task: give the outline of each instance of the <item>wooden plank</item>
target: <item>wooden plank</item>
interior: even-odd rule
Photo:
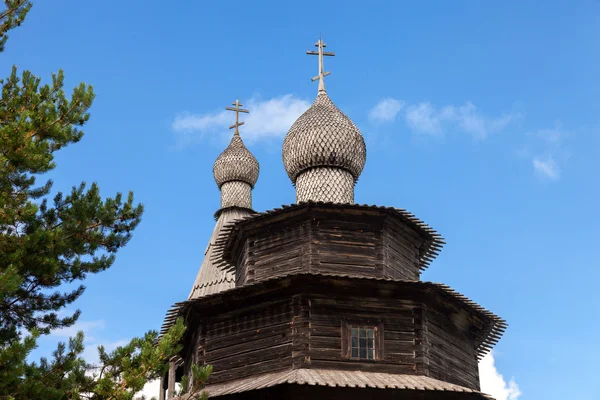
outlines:
[[[337,361],[317,359],[311,359],[311,367],[314,368],[335,369],[344,370],[357,370],[371,372],[382,372],[400,374],[414,374],[416,368],[414,364],[400,364],[376,362],[359,362],[354,360],[342,361]]]

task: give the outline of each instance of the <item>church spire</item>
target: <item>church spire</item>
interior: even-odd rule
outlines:
[[[228,271],[223,271],[211,260],[216,240],[222,232],[224,226],[239,218],[247,217],[253,213],[252,206],[252,190],[258,178],[259,172],[259,165],[256,159],[245,146],[240,136],[239,127],[245,123],[239,121],[239,113],[248,113],[249,111],[241,108],[242,104],[237,100],[231,106],[225,109],[236,113],[235,122],[229,129],[235,129],[229,146],[222,152],[216,160],[213,167],[213,175],[221,193],[221,204],[219,209],[215,214],[217,221],[204,255],[204,258],[188,299],[194,299],[227,290],[235,287],[235,273]]]
[[[327,52],[323,51],[326,46],[321,37],[320,37],[318,41],[315,45],[315,47],[318,47],[318,51],[306,51],[306,54],[313,55],[317,55],[318,57],[319,70],[319,74],[311,79],[311,81],[319,80],[318,89],[319,92],[325,92],[326,90],[325,88],[324,77],[330,75],[330,71],[324,72],[324,56],[335,56],[335,53],[331,52]]]

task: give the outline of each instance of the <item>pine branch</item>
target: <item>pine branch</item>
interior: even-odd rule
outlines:
[[[22,23],[32,6],[32,2],[25,0],[5,0],[5,10],[0,13],[0,52],[4,51],[4,46],[8,38],[6,34],[9,30],[13,29]]]

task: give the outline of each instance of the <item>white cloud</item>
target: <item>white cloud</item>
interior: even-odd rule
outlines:
[[[481,391],[492,396],[497,400],[517,400],[522,394],[517,383],[515,381],[513,377],[507,382],[501,373],[499,373],[496,367],[493,352],[490,352],[479,362],[479,370],[481,387]]]
[[[176,116],[172,124],[173,131],[186,133],[193,132],[202,132],[226,128],[231,122],[231,116],[224,111],[210,114],[210,113],[199,115],[197,114],[183,113]]]
[[[105,320],[97,320],[95,321],[78,321],[73,325],[69,327],[62,328],[52,331],[51,336],[63,339],[66,338],[74,337],[79,331],[83,331],[86,341],[92,341],[96,340],[92,333],[94,330],[103,329],[105,326]]]
[[[243,105],[250,110],[250,114],[243,114],[241,120],[245,122],[244,126],[240,128],[243,138],[252,141],[277,137],[285,135],[293,123],[311,104],[307,101],[288,94],[264,101],[256,98],[250,99]],[[202,137],[207,134],[223,134],[234,121],[234,112],[222,110],[217,112],[197,114],[183,113],[176,116],[172,124],[172,129],[180,141],[188,143]]]
[[[503,130],[507,125],[522,116],[520,113],[515,112],[507,113],[497,117],[491,117],[481,114],[473,103],[468,102],[460,106],[448,105],[438,109],[429,103],[424,102],[416,105],[412,105],[408,107],[405,113],[405,119],[410,128],[417,133],[433,135],[440,135],[451,129],[458,129],[470,134],[473,138],[478,140],[485,139],[489,134]]]
[[[436,111],[429,103],[421,103],[417,105],[412,105],[407,108],[405,115],[406,121],[411,129],[419,133],[432,134],[439,134],[441,131],[441,123]]]
[[[383,99],[372,108],[369,113],[368,117],[371,122],[378,123],[392,122],[403,107],[405,103],[390,97]]]
[[[565,138],[566,134],[561,129],[558,124],[555,128],[549,129],[541,129],[533,133],[533,136],[542,140],[551,145],[554,144],[558,144]]]
[[[555,160],[552,157],[548,156],[546,158],[534,157],[532,161],[533,167],[535,172],[543,177],[549,178],[553,180],[557,180],[560,176],[560,171],[558,166]]]
[[[160,387],[160,378],[152,381],[147,382],[141,391],[135,394],[134,400],[139,400],[143,398],[149,400],[153,398],[157,399],[159,395]],[[177,392],[181,389],[181,385],[179,382],[175,382],[175,391]]]
[[[86,342],[84,351],[82,355],[85,361],[89,364],[95,365],[99,363],[98,348],[100,345],[104,346],[104,350],[108,353],[116,349],[117,347],[126,345],[130,341],[123,339],[115,341],[109,342],[105,342],[94,340],[93,342],[89,343]]]
[[[146,383],[142,390],[135,395],[134,398],[137,399],[143,398],[147,399],[158,398],[159,393],[160,389],[160,379],[157,379]]]
[[[88,363],[95,364],[99,361],[97,347],[103,344],[105,351],[109,352],[128,343],[129,341],[125,339],[110,341],[102,338],[102,331],[106,328],[106,324],[104,320],[93,320],[91,321],[77,321],[73,326],[64,328],[57,329],[51,332],[50,338],[55,338],[61,341],[64,341],[69,338],[73,337],[81,330],[84,334],[84,340],[85,348],[82,356],[86,361]]]
[[[542,179],[558,180],[561,176],[561,166],[569,157],[569,153],[565,148],[565,140],[571,135],[560,128],[560,124],[558,123],[553,129],[541,129],[537,131],[527,134],[532,140],[530,146],[531,150],[525,155],[528,155],[535,174]]]

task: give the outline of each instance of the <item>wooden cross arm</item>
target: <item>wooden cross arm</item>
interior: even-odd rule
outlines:
[[[226,110],[242,112],[243,113],[249,113],[249,110],[241,109],[230,107],[226,107]]]
[[[240,122],[235,124],[234,124],[229,127],[229,129],[232,129],[238,127],[245,124],[243,123],[245,122]]]
[[[306,54],[313,55],[319,55],[319,52],[317,51],[306,51]],[[323,55],[326,56],[335,56],[335,53],[333,52],[323,52]]]
[[[320,76],[316,76],[312,78],[311,81],[312,82],[316,81],[316,80],[320,79]],[[323,77],[330,75],[331,72],[329,71],[324,73],[323,72]]]

